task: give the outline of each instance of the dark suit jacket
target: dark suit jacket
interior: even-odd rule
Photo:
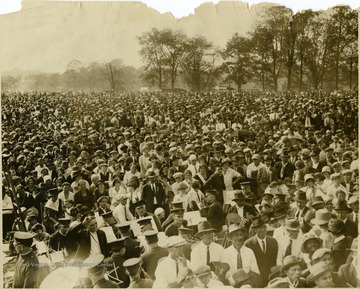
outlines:
[[[331,249],[333,253],[334,263],[334,271],[338,271],[339,267],[344,264],[346,263],[347,258],[349,254],[349,251],[345,249],[347,249],[351,247],[352,239],[351,237],[345,237],[345,238],[340,241],[339,241],[333,245]]]
[[[78,246],[77,251],[74,258],[77,260],[82,260],[86,259],[89,255],[90,253],[91,243],[91,239],[90,233],[86,230],[84,228],[82,224],[79,224],[70,229],[67,235],[71,241],[78,243],[77,244]],[[106,258],[110,255],[106,237],[105,233],[101,230],[97,230],[97,236],[99,240],[100,250],[101,248],[101,252]]]
[[[154,280],[155,280],[155,273],[154,275],[159,260],[164,257],[168,256],[169,252],[167,249],[157,246],[159,247],[152,248],[148,251],[145,253],[141,255],[142,265],[142,267],[147,274]]]
[[[222,207],[222,206],[218,201],[214,201],[214,203],[210,205],[207,209],[206,215],[201,213],[201,215],[206,217],[208,221],[212,226],[214,228],[218,231],[218,232],[222,230],[222,226],[224,225],[224,213]],[[200,210],[203,211],[204,211],[204,209]]]
[[[283,180],[284,178],[288,177],[292,178],[293,174],[295,170],[295,166],[288,162],[285,166],[284,169],[283,175],[282,178],[280,173],[281,173],[282,164],[283,163],[279,162],[275,164],[274,167],[276,169],[278,178]]]
[[[265,287],[268,283],[268,276],[270,275],[272,267],[276,266],[276,263],[278,251],[278,244],[275,238],[267,236],[265,243],[266,249],[265,254],[262,250],[255,236],[253,236],[246,241],[244,245],[249,248],[252,249],[255,255],[260,273],[262,281],[262,287]]]
[[[155,209],[154,202],[154,197],[156,197],[158,207],[164,205],[166,196],[165,191],[163,187],[159,182],[155,182],[156,190],[157,191],[153,191],[152,186],[148,183],[144,185],[142,192],[141,199],[145,200],[147,209],[149,212],[153,213]]]
[[[344,225],[343,233],[345,236],[349,236],[353,238],[356,238],[358,235],[358,225],[354,222],[348,219],[347,219]]]
[[[351,286],[355,288],[359,288],[360,286],[360,280],[357,279],[357,274],[355,269],[352,263],[348,263],[341,266],[340,267],[338,272],[339,278],[342,282],[346,284],[347,283],[351,285]]]

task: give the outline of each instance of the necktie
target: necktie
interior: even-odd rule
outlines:
[[[355,222],[357,225],[358,221],[358,213],[356,213],[355,216]]]
[[[240,250],[238,250],[237,259],[237,269],[241,269],[242,267],[242,260]]]
[[[290,242],[287,248],[285,253],[285,257],[289,255],[291,255],[292,243],[292,239],[290,239]]]
[[[206,264],[209,265],[210,263],[210,249],[208,245],[207,248],[207,260]]]
[[[175,265],[176,263],[176,276],[178,276],[179,270],[178,264],[176,261]]]
[[[262,242],[262,249],[265,255],[266,250],[265,243],[265,241],[264,240],[260,241]]]

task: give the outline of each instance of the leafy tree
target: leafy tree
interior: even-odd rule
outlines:
[[[181,65],[182,73],[184,81],[190,88],[192,90],[198,92],[202,91],[211,86],[221,73],[220,65],[217,64],[217,60],[219,59],[219,53],[214,49],[213,44],[201,36],[189,38],[186,44],[186,52]]]
[[[333,12],[328,23],[328,33],[329,41],[331,44],[329,47],[329,53],[331,53],[333,60],[332,62],[334,65],[333,71],[335,75],[335,89],[339,89],[339,79],[340,73],[339,68],[342,61],[347,60],[343,58],[345,49],[349,48],[352,44],[358,42],[358,13],[356,10],[352,10],[349,6],[337,6],[333,8]]]
[[[243,84],[245,84],[250,80],[253,75],[251,68],[252,61],[251,60],[251,43],[250,39],[243,37],[239,36],[236,32],[228,42],[227,42],[225,50],[222,52],[222,56],[225,61],[223,65],[224,71],[228,74],[225,81],[233,81],[238,87],[239,92]]]
[[[178,70],[185,54],[185,44],[187,37],[183,32],[178,30],[174,31],[170,29],[159,30],[154,28],[150,31],[145,33],[138,37],[139,43],[142,47],[139,53],[146,64],[146,73],[145,78],[153,82],[155,79],[160,89],[164,87],[166,78],[170,81],[171,88],[174,88],[178,74]]]

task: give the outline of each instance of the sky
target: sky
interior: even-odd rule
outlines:
[[[24,9],[19,13],[11,13],[21,10],[21,0],[0,0],[0,26],[0,38],[3,42],[0,54],[0,71],[22,70],[52,72],[57,72],[61,73],[66,70],[67,64],[74,59],[87,63],[94,61],[103,62],[118,58],[122,59],[125,64],[133,66],[137,68],[143,65],[138,52],[140,48],[137,40],[138,36],[153,27],[160,29],[169,27],[173,29],[182,29],[190,36],[202,35],[212,42],[221,49],[235,32],[243,36],[250,30],[261,9],[251,5],[264,2],[257,0],[250,0],[246,2],[237,2],[237,6],[223,0],[221,5],[206,4],[204,0],[143,0],[144,4],[156,10],[147,8],[142,5],[128,5],[129,1],[114,1],[127,3],[103,3],[99,6],[94,3],[85,3],[81,6],[78,2],[56,4],[33,8],[33,3],[41,2],[36,0],[24,0],[24,7],[33,9]],[[300,0],[296,1],[278,0],[276,3],[282,4],[290,8],[295,12],[311,8],[315,10],[321,10],[339,4],[346,4],[356,8],[360,7],[359,0]],[[249,9],[242,3],[249,3]],[[220,1],[213,1],[214,4]]]
[[[154,8],[160,12],[160,13],[171,12],[175,17],[179,18],[187,15],[194,12],[194,8],[205,2],[209,2],[218,3],[219,1],[190,0],[143,0],[142,2],[146,3],[150,7]],[[296,0],[298,1],[290,0],[279,0],[275,1],[267,1],[270,2],[274,2],[282,4],[288,7],[293,9],[294,11],[298,11],[309,8],[317,10],[320,9],[325,9],[328,7],[339,4],[344,4],[351,5],[352,8],[359,8],[360,6],[359,0]],[[21,10],[21,0],[0,0],[0,14],[4,14]],[[255,0],[248,0],[247,3],[252,4],[260,3],[265,1]],[[96,1],[94,0],[86,0],[89,1]]]

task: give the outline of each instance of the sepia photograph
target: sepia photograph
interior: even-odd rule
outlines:
[[[159,11],[143,2],[22,0],[20,10],[0,15],[1,110],[1,160],[2,288],[30,288],[55,289],[100,288],[360,288],[360,275],[358,260],[359,206],[358,129],[359,7],[341,3],[317,10],[310,8],[296,10],[285,4],[264,2],[255,4],[237,1],[202,2],[188,15],[180,16],[170,11]]]

